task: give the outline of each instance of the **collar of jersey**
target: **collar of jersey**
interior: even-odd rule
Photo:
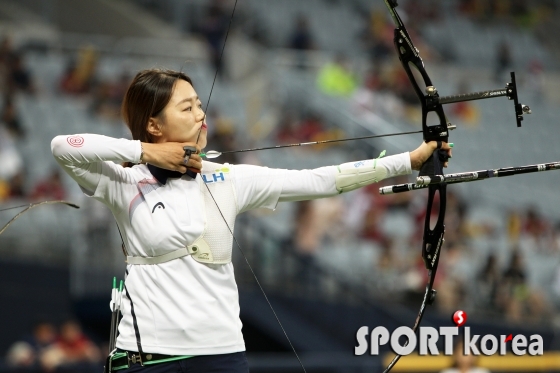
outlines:
[[[184,175],[183,174],[177,171],[172,171],[160,168],[159,167],[148,164],[147,166],[150,172],[158,181],[159,182],[164,185],[166,184],[168,178],[180,178]]]

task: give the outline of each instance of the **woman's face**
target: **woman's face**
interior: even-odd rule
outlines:
[[[196,142],[199,134],[198,145],[203,149],[207,143],[207,127],[205,121],[205,114],[202,108],[202,104],[196,92],[191,84],[184,80],[179,79],[175,84],[173,92],[169,102],[163,110],[161,116],[157,119],[161,132],[161,136],[158,136],[157,142]]]

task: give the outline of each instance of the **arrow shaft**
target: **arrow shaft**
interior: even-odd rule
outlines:
[[[372,135],[357,137],[341,139],[324,140],[320,141],[298,143],[292,144],[272,146],[271,147],[251,148],[247,149],[226,151],[221,152],[221,154],[236,153],[264,150],[277,149],[293,147],[301,146],[314,145],[333,143],[340,142],[356,140],[366,139],[387,137],[413,134],[422,133],[422,131],[411,131],[407,132],[403,132],[379,135]]]

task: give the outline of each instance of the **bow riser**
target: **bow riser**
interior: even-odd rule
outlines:
[[[437,267],[441,247],[444,241],[445,226],[444,224],[446,208],[446,184],[430,185],[424,229],[424,233],[422,251],[422,256],[427,270],[431,270]],[[432,230],[431,227],[431,215],[436,193],[439,193],[439,207],[436,224]]]
[[[425,141],[448,141],[448,123],[442,106],[439,102],[439,96],[431,80],[424,67],[424,64],[406,31],[397,27],[394,34],[394,44],[399,54],[399,59],[420,101],[422,108],[422,126]],[[435,113],[439,120],[439,124],[431,126],[428,125],[428,116],[431,111]],[[411,63],[420,74],[424,83],[424,89],[422,89],[411,69]]]

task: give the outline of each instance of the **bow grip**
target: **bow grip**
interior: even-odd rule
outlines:
[[[185,161],[186,159],[187,163],[190,157],[193,153],[196,153],[196,148],[192,146],[184,146],[183,148],[185,152],[184,155]],[[196,178],[197,174],[197,173],[191,170],[187,169],[186,174],[187,175],[194,179]]]
[[[419,176],[426,176],[443,175],[443,167],[444,163],[448,161],[449,155],[446,150],[441,149],[441,141],[438,141],[438,148],[434,152],[431,157],[426,160],[420,169]]]

